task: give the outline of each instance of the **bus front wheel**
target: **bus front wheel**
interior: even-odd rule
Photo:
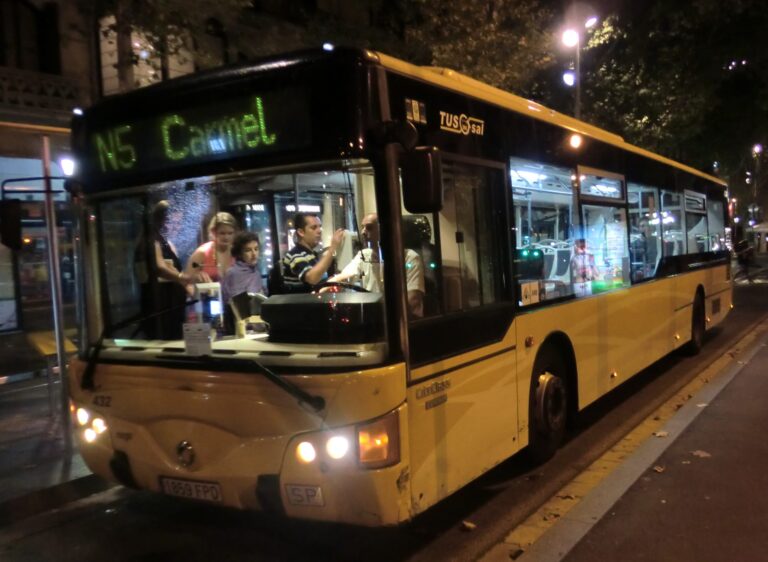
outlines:
[[[564,439],[566,427],[568,406],[568,394],[566,380],[566,366],[562,354],[549,347],[540,351],[535,362],[531,384],[529,414],[529,434],[528,455],[531,461],[537,464],[543,463],[554,455]]]

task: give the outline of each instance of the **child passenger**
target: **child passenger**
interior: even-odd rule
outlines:
[[[258,266],[260,249],[260,243],[257,233],[244,231],[236,235],[233,242],[231,251],[235,261],[234,265],[227,270],[222,283],[222,301],[228,304],[231,298],[242,293],[263,293],[262,277]]]

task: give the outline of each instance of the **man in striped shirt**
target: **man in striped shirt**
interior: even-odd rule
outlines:
[[[297,213],[293,220],[296,239],[296,245],[286,253],[282,261],[284,281],[293,285],[302,287],[309,293],[314,286],[325,280],[335,252],[344,239],[344,229],[338,229],[334,232],[328,248],[323,251],[315,251],[322,238],[322,227],[320,219],[315,215],[304,213]]]

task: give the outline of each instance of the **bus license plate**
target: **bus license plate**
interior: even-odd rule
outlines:
[[[319,506],[324,506],[324,502],[321,487],[319,486],[293,485],[289,484],[285,486],[288,500],[292,505]]]
[[[223,499],[220,484],[214,482],[210,482],[180,479],[164,477],[160,477],[160,483],[162,492],[168,495],[212,502],[222,502]]]

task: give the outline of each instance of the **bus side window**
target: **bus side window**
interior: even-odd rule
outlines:
[[[630,239],[629,243],[631,278],[633,283],[654,277],[661,257],[661,218],[658,206],[659,193],[657,188],[632,183],[628,183],[629,218],[630,224]]]
[[[683,218],[681,206],[681,195],[675,192],[662,190],[661,195],[661,214],[664,257],[680,255],[685,254],[685,239],[683,233]]]
[[[694,254],[706,252],[710,250],[709,243],[707,219],[706,200],[705,195],[689,191],[686,191],[684,195],[685,207],[685,221],[686,225],[687,253]]]
[[[715,199],[714,194],[710,191],[707,198],[707,207],[708,229],[710,240],[710,251],[721,251],[726,248],[725,241],[725,229],[726,219],[725,208],[721,200]]]
[[[411,250],[419,254],[424,273],[424,316],[467,310],[497,302],[502,299],[502,256],[503,230],[496,227],[501,222],[503,207],[502,175],[500,170],[451,162],[444,162],[443,176],[444,188],[444,204],[440,212],[432,216],[403,214],[403,241],[406,251]],[[412,312],[411,319],[420,317]],[[409,266],[406,252],[406,269]],[[406,282],[410,274],[406,270]]]
[[[572,294],[571,275],[571,266],[575,212],[574,190],[572,184],[574,172],[570,169],[516,158],[510,158],[510,176],[514,208],[516,277],[521,288],[517,299],[524,306]],[[538,288],[537,296],[531,296],[530,287]]]
[[[582,208],[583,216],[583,228],[585,244],[594,259],[595,272],[589,278],[590,284],[588,290],[576,284],[580,280],[574,279],[574,291],[577,296],[584,296],[629,285],[630,269],[630,259],[628,254],[627,227],[626,209],[617,206],[595,205],[584,204]],[[578,244],[574,244],[574,255],[577,254]]]

